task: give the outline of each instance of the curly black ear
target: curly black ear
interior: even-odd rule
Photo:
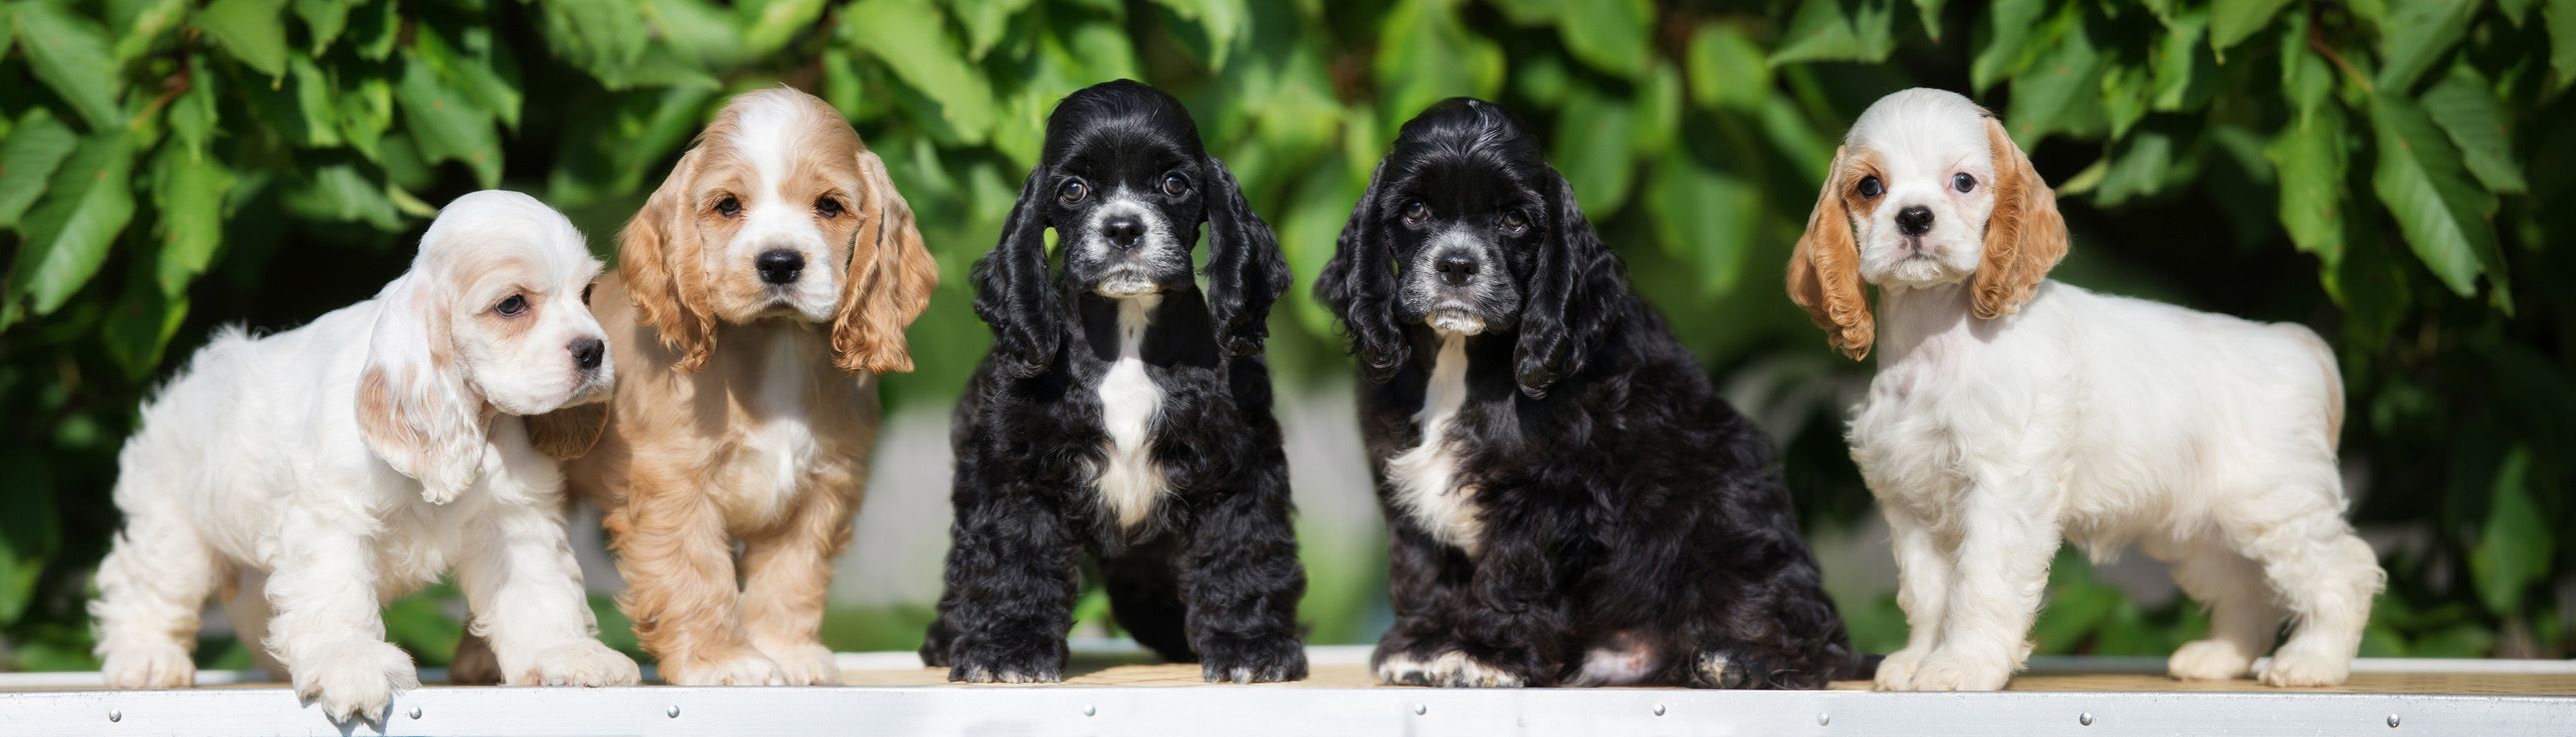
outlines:
[[[1313,293],[1340,321],[1350,349],[1371,381],[1383,382],[1391,378],[1409,357],[1409,349],[1393,315],[1396,286],[1392,249],[1376,218],[1386,164],[1382,160],[1370,178],[1370,189],[1361,197],[1337,243],[1336,252],[1317,276]]]
[[[1582,213],[1569,183],[1551,169],[1556,191],[1547,203],[1548,217],[1547,244],[1541,251],[1529,286],[1529,299],[1521,314],[1516,375],[1524,395],[1540,399],[1559,380],[1580,370],[1622,315],[1627,286],[1621,261],[1599,238]]]
[[[976,292],[973,309],[994,331],[993,353],[1011,374],[1023,378],[1037,375],[1051,365],[1062,339],[1062,301],[1048,282],[1048,257],[1045,239],[1044,199],[1047,169],[1042,165],[1030,174],[1005,223],[1000,240],[991,252],[973,264],[971,276]]]
[[[1206,269],[1208,284],[1208,304],[1218,344],[1231,356],[1246,357],[1259,354],[1268,335],[1267,321],[1270,310],[1289,285],[1291,276],[1272,229],[1252,210],[1229,169],[1212,155],[1204,160],[1212,185],[1207,210],[1211,239]]]

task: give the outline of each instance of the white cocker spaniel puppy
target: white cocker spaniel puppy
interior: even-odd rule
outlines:
[[[297,692],[335,720],[381,720],[395,692],[418,686],[412,658],[386,640],[381,605],[454,571],[476,615],[469,629],[490,639],[512,683],[599,686],[637,683],[637,664],[600,643],[565,529],[562,475],[540,446],[548,437],[519,418],[605,398],[614,381],[601,330],[584,301],[601,267],[567,219],[526,194],[486,190],[456,199],[430,225],[409,271],[366,301],[324,315],[304,327],[257,338],[235,327],[220,331],[141,413],[141,429],[124,445],[114,497],[126,520],[98,574],[99,597],[91,604],[106,681],[118,688],[181,687],[195,679],[190,655],[205,599],[221,593],[233,625],[272,670],[288,674]]]
[[[2383,574],[2372,551],[2348,525],[2335,452],[2344,402],[2335,355],[2315,333],[2299,325],[2260,323],[2087,290],[2043,278],[2069,247],[2053,195],[1993,115],[1956,93],[1917,88],[1892,94],[1870,107],[1850,130],[1787,271],[1790,295],[1855,360],[1880,344],[1879,370],[1848,426],[1852,455],[1891,527],[1910,639],[1878,669],[1877,684],[1890,690],[1989,690],[2002,688],[2031,651],[2026,640],[2061,542],[2071,541],[2101,560],[2133,543],[2173,566],[2179,586],[2211,611],[2209,636],[2181,647],[2168,662],[2174,678],[2242,678],[2289,622],[2296,630],[2259,676],[2273,686],[2326,686],[2344,682]],[[1874,317],[1863,282],[1880,287]]]

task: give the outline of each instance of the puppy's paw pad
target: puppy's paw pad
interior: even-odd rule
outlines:
[[[1454,688],[1519,688],[1527,685],[1527,679],[1522,675],[1468,656],[1461,652],[1451,651],[1434,658],[1425,667],[1425,678],[1430,685]]]
[[[290,669],[292,681],[299,698],[320,705],[327,717],[339,723],[351,720],[379,721],[388,710],[393,694],[419,687],[415,666],[406,653],[391,644],[379,641],[365,641],[322,648]]]
[[[123,647],[110,651],[105,658],[101,670],[109,687],[119,689],[154,689],[191,687],[194,681],[195,669],[189,651],[175,643],[154,643],[148,645]]]
[[[633,660],[595,640],[583,640],[557,646],[540,653],[529,669],[513,685],[569,686],[592,687],[634,685],[640,682],[640,670]]]
[[[762,649],[779,667],[787,685],[842,685],[843,674],[832,651],[819,643],[803,643],[801,644]]]
[[[681,659],[665,662],[662,674],[668,684],[687,686],[767,686],[785,685],[786,681],[782,670],[774,661],[750,648],[744,648],[739,651],[703,658]]]
[[[2199,640],[2186,643],[2176,650],[2169,659],[2168,674],[2175,679],[2189,681],[2224,681],[2242,677],[2249,672],[2254,659],[2252,655],[2242,652],[2234,643],[2218,640]]]
[[[1906,690],[1923,691],[2000,691],[2010,679],[2010,668],[2000,663],[1980,663],[1964,661],[1959,659],[1929,658],[1916,670]]]
[[[1210,645],[1202,655],[1202,674],[1205,681],[1213,683],[1262,683],[1301,680],[1307,676],[1308,665],[1303,648],[1292,638],[1283,638],[1271,641]]]

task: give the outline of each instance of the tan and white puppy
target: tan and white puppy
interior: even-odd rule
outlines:
[[[2132,544],[2174,565],[2178,584],[2211,611],[2210,635],[2174,652],[2168,668],[2182,680],[2244,677],[2288,622],[2296,629],[2259,676],[2273,686],[2327,686],[2345,681],[2383,572],[2342,515],[2346,505],[2335,457],[2344,399],[2334,353],[2314,332],[2296,324],[2267,324],[2090,291],[2044,278],[2069,247],[2053,194],[1992,114],[1953,92],[1914,88],[1887,96],[1861,115],[1845,140],[1788,270],[1788,291],[1841,350],[1858,360],[1879,344],[1879,370],[1848,428],[1852,453],[1892,530],[1910,639],[1878,669],[1877,685],[1890,690],[1989,690],[2003,687],[2031,650],[2026,639],[2061,541],[2071,541],[2101,560]],[[1880,288],[1874,315],[1863,284]]]
[[[114,496],[126,522],[97,575],[99,597],[91,604],[106,681],[119,689],[191,686],[195,674],[190,655],[205,599],[223,591],[232,624],[268,665],[334,719],[382,719],[395,692],[418,686],[412,659],[386,640],[381,605],[453,572],[476,613],[469,629],[490,639],[500,671],[516,684],[620,685],[638,681],[637,664],[600,643],[564,527],[562,475],[536,445],[551,440],[519,418],[604,399],[614,381],[601,327],[583,303],[601,267],[563,216],[525,194],[489,190],[457,198],[430,225],[409,271],[372,298],[282,333],[255,338],[240,328],[224,328],[142,411],[142,427],[125,445]]]
[[[876,374],[912,369],[903,330],[923,311],[938,272],[882,162],[833,108],[815,97],[784,87],[742,94],[726,105],[620,235],[619,277],[602,282],[597,308],[623,375],[604,415],[587,407],[544,419],[597,434],[597,445],[565,466],[575,492],[600,504],[627,590],[619,600],[666,682],[687,685],[838,684],[842,677],[819,634],[834,558],[850,540],[879,420]],[[459,680],[490,679],[471,642],[458,656]]]

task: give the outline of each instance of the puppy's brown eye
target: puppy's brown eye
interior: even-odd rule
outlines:
[[[1189,181],[1176,174],[1166,176],[1162,184],[1163,191],[1169,196],[1178,197],[1186,194],[1189,190]]]
[[[827,219],[835,218],[843,212],[843,207],[835,198],[827,197],[818,198],[814,205],[815,211],[823,217]]]
[[[1409,223],[1419,224],[1429,217],[1428,205],[1419,199],[1406,202],[1403,209],[1403,218]]]
[[[727,196],[718,201],[715,205],[714,209],[716,213],[723,217],[730,218],[738,216],[741,211],[741,206],[737,198]]]
[[[1964,172],[1954,175],[1952,184],[1957,191],[1963,193],[1972,192],[1976,186],[1976,181],[1974,177]]]
[[[1504,211],[1502,218],[1502,223],[1506,232],[1512,235],[1519,235],[1527,231],[1530,224],[1524,212],[1517,208]]]
[[[514,294],[502,300],[495,306],[494,310],[503,317],[516,317],[527,312],[528,304],[523,296]],[[585,292],[585,302],[587,297]]]
[[[1859,195],[1865,199],[1875,199],[1884,193],[1883,183],[1876,177],[1864,177],[1857,185],[1856,190]]]
[[[1088,187],[1078,179],[1069,179],[1059,186],[1059,200],[1066,204],[1078,203],[1087,197]]]
[[[587,307],[591,302],[592,295],[595,288],[596,284],[594,283],[585,286],[580,296],[582,303]]]

